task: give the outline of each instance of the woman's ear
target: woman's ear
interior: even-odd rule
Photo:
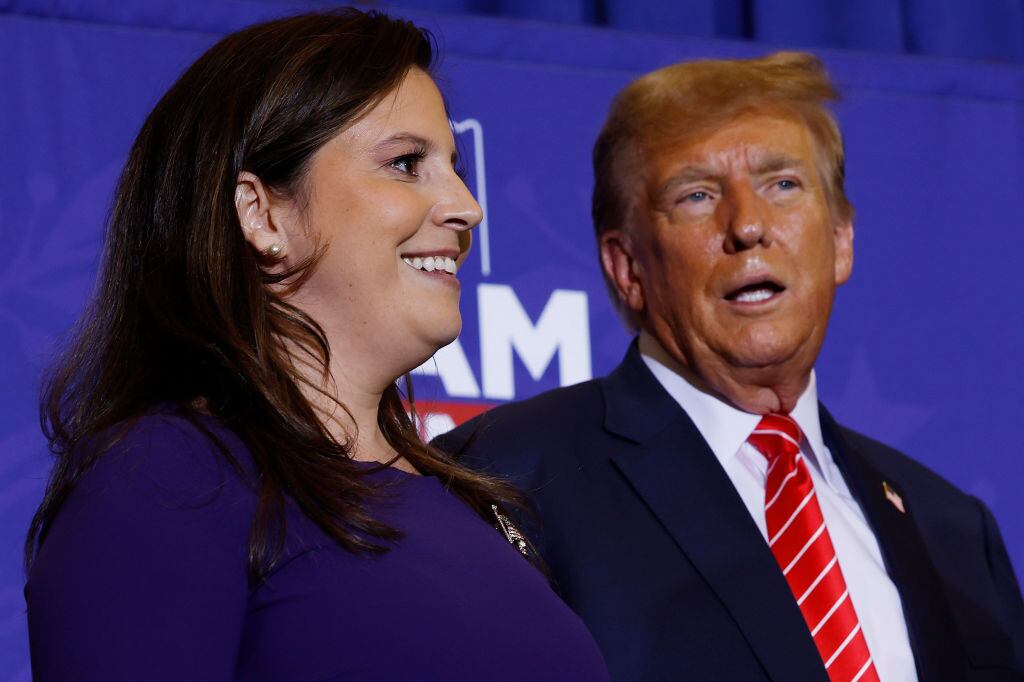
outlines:
[[[246,241],[263,257],[275,261],[282,261],[288,254],[288,235],[283,226],[277,224],[274,217],[276,212],[272,210],[272,196],[261,180],[252,173],[244,171],[239,174],[234,197],[237,216]]]

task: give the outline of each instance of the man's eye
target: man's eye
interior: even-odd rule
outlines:
[[[776,186],[781,189],[786,190],[797,189],[798,185],[794,180],[788,179],[782,179],[777,182]]]
[[[702,191],[697,191],[688,194],[682,198],[684,202],[696,203],[704,201],[709,198],[709,193]]]

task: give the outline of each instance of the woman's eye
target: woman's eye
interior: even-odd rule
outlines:
[[[417,168],[419,163],[423,157],[421,154],[409,154],[397,158],[390,162],[390,166],[395,169],[404,174],[412,176],[417,176]]]

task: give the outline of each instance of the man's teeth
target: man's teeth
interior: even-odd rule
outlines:
[[[735,301],[742,302],[754,303],[766,300],[772,297],[775,292],[768,288],[761,288],[748,291],[744,291],[736,296]]]
[[[429,256],[427,257],[403,258],[404,262],[414,268],[428,272],[439,271],[444,271],[452,275],[456,275],[457,269],[455,260],[449,257],[436,256]]]

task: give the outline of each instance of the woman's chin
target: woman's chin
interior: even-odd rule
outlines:
[[[411,366],[410,371],[429,361],[440,349],[453,343],[458,337],[461,331],[461,316],[444,328],[434,327],[427,333],[420,336],[421,343],[417,345],[416,351],[410,353]]]
[[[442,348],[447,346],[456,341],[461,330],[461,325],[459,325],[453,332],[441,335],[434,339],[433,348],[430,357],[431,357]]]
[[[457,312],[446,320],[446,324],[440,325],[434,329],[434,334],[433,343],[436,344],[435,351],[454,342],[460,334],[462,329],[462,322],[461,313]]]

